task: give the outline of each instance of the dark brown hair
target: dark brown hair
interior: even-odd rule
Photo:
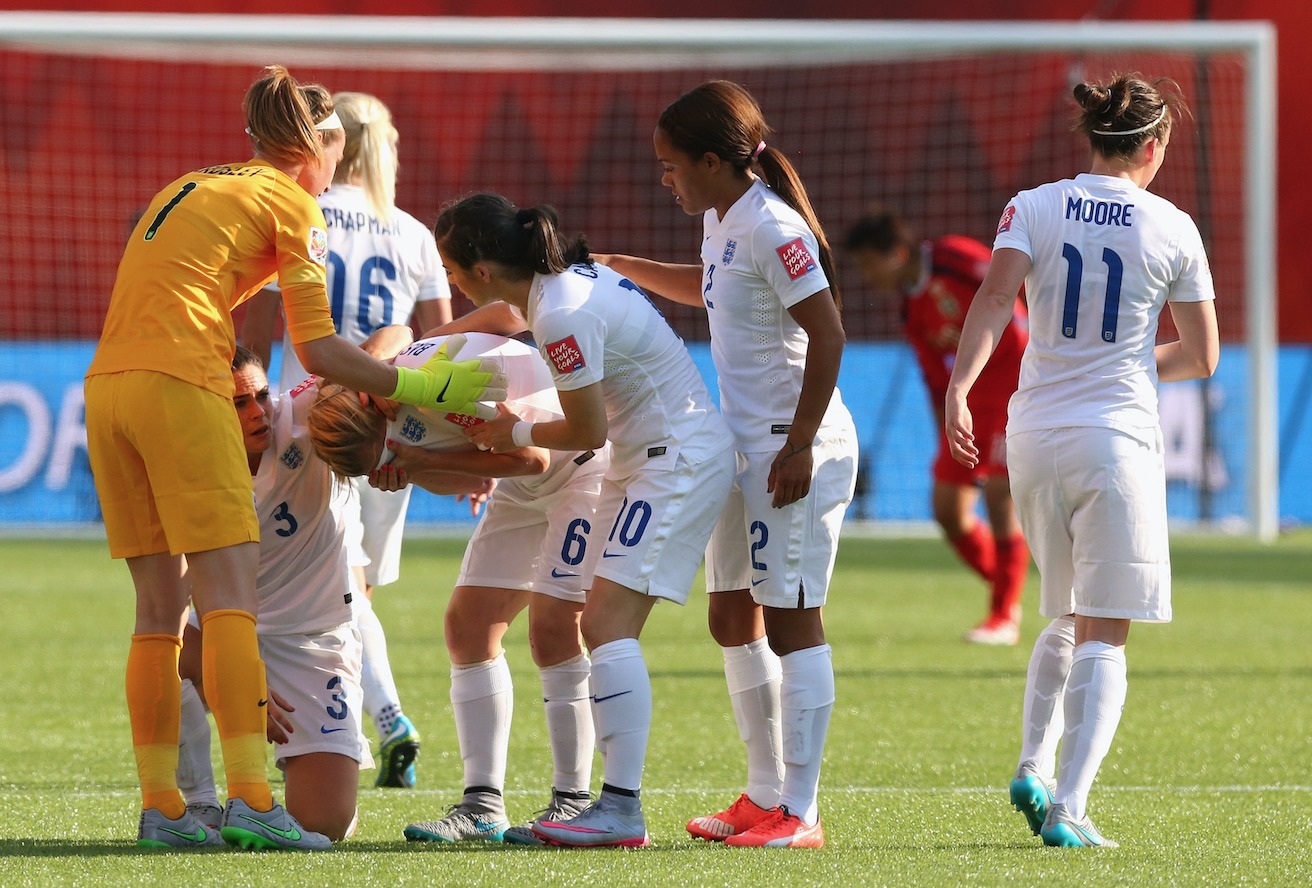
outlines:
[[[1079,108],[1073,128],[1087,137],[1093,150],[1104,157],[1130,160],[1150,139],[1163,137],[1169,133],[1175,120],[1189,115],[1178,85],[1166,77],[1149,82],[1137,73],[1115,74],[1107,84],[1083,82],[1074,86],[1073,95]]]
[[[757,148],[773,134],[756,100],[743,86],[729,81],[715,80],[703,83],[671,103],[660,115],[658,126],[678,150],[694,158],[710,153],[744,174],[752,168],[778,196],[800,214],[818,241],[821,264],[836,304],[841,304],[831,248],[799,175],[785,154],[768,144],[762,151]]]
[[[589,247],[582,236],[568,242],[560,232],[557,212],[545,204],[521,210],[502,195],[481,193],[456,200],[442,209],[434,226],[434,232],[443,258],[467,270],[480,261],[495,262],[507,268],[515,279],[530,278],[534,273],[557,274],[578,263],[591,263]]]
[[[858,219],[848,230],[844,245],[845,251],[870,250],[883,254],[891,253],[901,246],[910,248],[916,241],[915,235],[911,227],[901,215],[895,212],[878,208],[874,208]]]

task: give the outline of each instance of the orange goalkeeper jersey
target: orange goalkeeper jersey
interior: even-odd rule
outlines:
[[[323,215],[315,199],[291,178],[259,159],[243,163],[213,166],[184,175],[156,195],[136,226],[120,262],[101,338],[87,375],[154,369],[230,398],[233,392],[231,361],[236,347],[231,311],[275,277],[280,281],[290,340],[299,344],[335,333],[326,292],[327,233]]]

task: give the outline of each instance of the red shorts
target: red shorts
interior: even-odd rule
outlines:
[[[1007,413],[1006,406],[997,409],[985,411],[972,408],[973,428],[976,442],[980,452],[980,462],[973,468],[969,468],[956,461],[951,455],[943,428],[939,428],[939,449],[933,470],[934,482],[962,486],[973,486],[989,477],[1007,476],[1006,455],[1006,433]]]

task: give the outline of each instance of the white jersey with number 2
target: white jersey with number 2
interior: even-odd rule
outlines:
[[[1158,426],[1157,373],[1154,351],[1160,311],[1166,302],[1199,302],[1215,299],[1213,281],[1200,235],[1191,217],[1166,200],[1121,177],[1085,174],[1021,192],[1005,207],[993,247],[1017,249],[1029,256],[1033,264],[1025,283],[1030,319],[1030,343],[1023,357],[1018,390],[1010,401],[1008,433],[1052,428],[1096,426],[1132,430]]]

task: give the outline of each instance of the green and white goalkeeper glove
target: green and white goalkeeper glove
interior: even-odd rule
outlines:
[[[464,335],[456,334],[449,337],[431,358],[418,368],[397,367],[398,379],[396,389],[390,396],[392,400],[424,408],[475,416],[486,412],[488,408],[480,408],[479,401],[504,401],[507,396],[507,379],[499,364],[490,358],[478,358],[461,361],[451,361],[451,356],[459,353],[465,342]]]

